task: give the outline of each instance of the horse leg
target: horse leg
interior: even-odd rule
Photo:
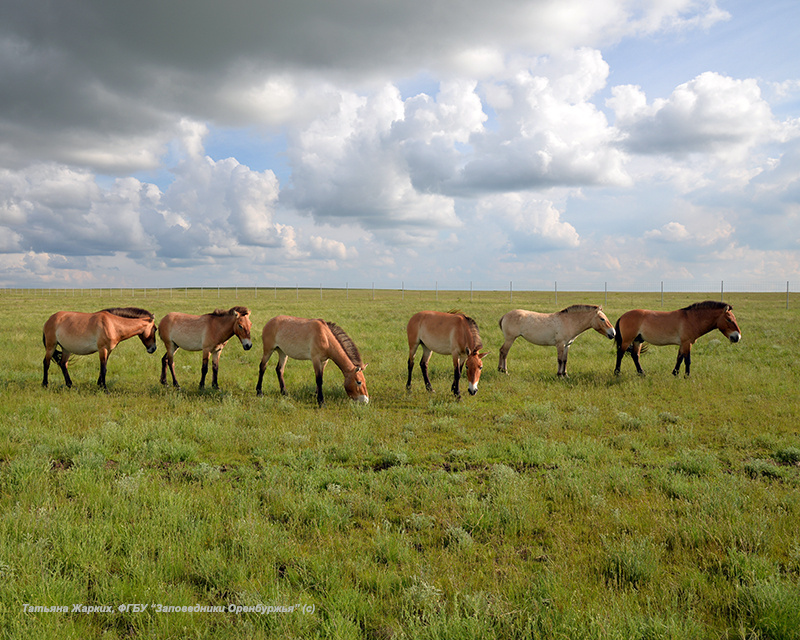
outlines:
[[[454,379],[452,384],[451,389],[453,393],[456,398],[460,399],[460,395],[459,384],[463,365],[458,354],[453,356],[454,372]]]
[[[416,353],[419,342],[409,347],[408,366],[408,375],[406,388],[409,392],[411,388],[412,378],[412,373],[414,365],[413,359]]]
[[[98,351],[99,355],[100,363],[100,370],[97,385],[101,387],[107,391],[106,380],[107,362],[110,351],[103,348]]]
[[[558,359],[558,367],[557,376],[562,377],[567,377],[566,368],[569,345],[564,343],[560,343],[557,345]]]
[[[69,374],[67,366],[68,364],[68,360],[71,354],[66,351],[61,352],[61,356],[56,358],[63,375],[67,388],[72,388],[72,383],[71,378]]]
[[[432,386],[429,379],[428,370],[428,363],[433,352],[424,345],[423,346],[423,354],[420,361],[420,366],[426,388],[428,392],[433,392]]]
[[[327,363],[327,359],[314,364],[316,387],[316,393],[318,405],[321,408],[324,404],[324,400],[322,387],[323,381],[323,375],[325,366]]]
[[[631,356],[635,365],[637,372],[640,376],[644,376],[644,372],[640,364],[639,358],[642,342],[633,342],[631,350]]]
[[[205,380],[207,375],[208,369],[208,362],[210,355],[210,351],[203,349],[203,355],[201,371],[201,378],[199,386],[201,390],[205,388]]]
[[[221,349],[214,352],[212,356],[212,389],[218,389],[218,381],[219,361],[221,353]]]
[[[174,365],[174,356],[179,347],[173,343],[167,346],[167,353],[162,358],[162,366],[161,383],[166,385],[166,368],[168,365],[171,375],[174,389],[181,389],[176,377]]]
[[[679,350],[675,366],[672,372],[674,376],[678,375],[682,363],[684,359],[684,355],[680,347]]]
[[[515,341],[517,337],[512,337],[506,339],[503,345],[500,350],[499,355],[498,371],[502,373],[508,373],[507,366],[507,356],[511,347]]]
[[[263,379],[266,366],[270,357],[271,357],[272,351],[268,353],[264,353],[260,362],[259,369],[259,374],[256,389],[257,396],[263,396],[262,387]]]
[[[680,347],[675,367],[673,371],[673,375],[678,376],[681,362],[685,362],[685,376],[689,378],[690,372],[690,352],[692,344],[690,343],[684,343]]]
[[[282,395],[287,395],[284,379],[284,372],[288,357],[286,354],[279,350],[279,355],[278,362],[276,366],[276,372],[278,379],[279,383],[280,391]]]

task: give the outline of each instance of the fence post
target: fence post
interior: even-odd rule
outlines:
[[[661,284],[661,307],[663,307],[664,297],[664,284],[662,279]]]
[[[509,285],[510,295],[510,302],[513,302],[513,281],[510,281]]]
[[[788,311],[789,307],[789,281],[787,281],[786,286],[786,308]]]
[[[558,304],[558,292],[557,281],[554,282],[555,298],[555,306],[559,305]]]
[[[724,301],[724,281],[721,281],[720,294],[721,295],[720,300],[721,302]]]

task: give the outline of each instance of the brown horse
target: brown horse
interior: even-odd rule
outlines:
[[[174,387],[179,388],[174,369],[174,354],[180,348],[190,351],[203,351],[203,357],[199,388],[203,390],[208,369],[209,356],[212,356],[212,388],[218,389],[218,371],[221,352],[230,338],[235,335],[239,338],[244,349],[249,350],[252,346],[250,335],[251,330],[250,311],[246,307],[236,306],[226,311],[218,309],[211,313],[199,316],[175,312],[168,313],[159,323],[158,330],[167,352],[162,358],[161,383],[167,384],[166,371],[168,365],[171,373]]]
[[[256,390],[258,395],[262,396],[262,383],[266,366],[273,352],[277,351],[279,355],[276,368],[281,394],[286,395],[286,390],[283,373],[288,358],[300,360],[311,360],[315,371],[317,400],[320,407],[324,404],[322,386],[324,369],[329,359],[333,361],[343,373],[345,391],[350,398],[358,402],[369,403],[369,397],[363,371],[366,367],[356,346],[347,334],[336,324],[319,319],[308,319],[281,315],[270,319],[264,327],[262,332],[263,350]]]
[[[507,355],[516,338],[521,336],[531,343],[543,346],[557,346],[558,376],[566,377],[567,360],[570,346],[579,335],[590,328],[612,340],[615,336],[615,330],[599,305],[573,305],[555,313],[546,314],[519,309],[508,312],[500,320],[500,327],[506,340],[500,350],[498,370],[507,374]]]
[[[124,308],[111,308],[92,313],[71,312],[63,311],[53,314],[45,323],[43,329],[43,343],[46,351],[43,363],[43,387],[48,387],[48,374],[51,358],[60,366],[67,388],[73,386],[68,371],[68,362],[71,354],[86,355],[98,352],[100,361],[100,371],[97,384],[106,390],[106,374],[108,357],[119,342],[138,335],[149,354],[153,353],[157,347],[154,315],[140,308],[126,307]]]
[[[432,392],[432,388],[428,374],[428,363],[433,352],[452,356],[454,372],[454,378],[451,389],[456,398],[460,398],[459,383],[463,366],[467,367],[468,389],[470,395],[476,395],[482,368],[482,360],[489,352],[479,353],[483,346],[476,321],[462,313],[454,311],[448,313],[433,311],[421,311],[410,318],[407,327],[407,332],[409,348],[407,390],[410,390],[414,363],[413,359],[418,347],[422,345],[423,351],[420,366],[427,391]]]
[[[714,329],[719,329],[733,344],[741,339],[741,332],[732,311],[732,305],[712,300],[693,304],[682,309],[666,312],[637,309],[624,313],[616,323],[616,334],[617,352],[615,374],[619,375],[621,362],[626,352],[630,352],[638,373],[644,375],[638,359],[644,342],[656,345],[680,345],[676,364],[672,375],[678,375],[681,363],[685,361],[685,376],[690,376],[690,356],[691,348],[697,338],[708,333]]]

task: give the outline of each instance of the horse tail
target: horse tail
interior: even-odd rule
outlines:
[[[614,337],[616,344],[618,350],[621,346],[622,338],[620,330],[620,320],[618,319],[615,325],[615,337]]]
[[[57,364],[61,364],[62,353],[57,346],[53,353],[52,358]],[[47,349],[46,337],[43,331],[42,338],[43,346]]]

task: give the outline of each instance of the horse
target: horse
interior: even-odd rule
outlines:
[[[433,352],[452,356],[454,372],[454,377],[451,389],[456,398],[460,399],[459,382],[463,368],[466,364],[469,395],[475,395],[478,390],[478,384],[482,368],[482,360],[489,352],[479,353],[483,346],[479,333],[477,323],[471,318],[457,311],[446,312],[430,311],[421,311],[412,316],[407,325],[408,346],[409,344],[407,391],[411,389],[412,373],[414,364],[413,359],[419,346],[423,347],[423,354],[419,362],[426,388],[429,392],[433,391],[428,374],[428,363]]]
[[[190,351],[202,351],[202,367],[199,388],[204,390],[208,367],[208,359],[212,356],[212,387],[218,390],[218,372],[220,355],[228,340],[234,335],[238,337],[245,351],[249,350],[252,346],[250,334],[251,330],[250,310],[242,306],[234,306],[228,310],[218,309],[210,313],[198,316],[175,312],[169,313],[162,318],[158,326],[159,334],[166,348],[166,353],[163,357],[160,380],[161,384],[167,384],[166,371],[169,366],[174,388],[180,388],[174,369],[174,354],[180,348]]]
[[[369,402],[369,396],[363,371],[366,367],[355,344],[342,328],[332,322],[327,322],[321,319],[310,319],[279,315],[269,320],[264,327],[262,333],[263,351],[256,390],[258,396],[262,396],[262,383],[266,366],[273,352],[278,351],[278,361],[275,369],[278,378],[281,395],[287,394],[283,375],[288,358],[299,360],[312,360],[316,381],[316,395],[319,408],[324,405],[322,386],[324,369],[329,359],[337,365],[344,375],[344,387],[347,394],[352,400],[365,404]]]
[[[644,375],[638,359],[644,342],[659,346],[668,345],[679,345],[677,361],[672,374],[677,376],[682,362],[685,362],[685,376],[689,377],[691,360],[690,356],[691,348],[697,338],[710,332],[716,328],[733,343],[737,343],[741,338],[741,333],[730,304],[717,301],[704,301],[678,310],[667,312],[637,309],[626,312],[616,322],[616,339],[617,349],[615,374],[619,375],[621,362],[626,352],[630,352],[638,373]]]
[[[107,390],[106,381],[107,360],[113,349],[122,341],[137,335],[149,353],[153,353],[157,348],[155,322],[153,314],[146,310],[132,307],[107,308],[94,313],[61,311],[54,314],[45,322],[43,329],[43,342],[45,349],[42,387],[48,387],[48,375],[51,358],[59,365],[68,388],[72,387],[72,381],[68,372],[68,362],[71,354],[86,355],[98,352],[100,361],[100,371],[97,385]]]
[[[505,340],[500,350],[498,370],[503,373],[507,373],[507,355],[516,338],[521,336],[531,343],[542,346],[557,346],[558,367],[557,376],[567,377],[567,361],[569,349],[578,335],[591,328],[610,339],[615,338],[616,332],[599,305],[573,305],[555,313],[540,313],[519,309],[510,311],[501,317],[499,324]]]

